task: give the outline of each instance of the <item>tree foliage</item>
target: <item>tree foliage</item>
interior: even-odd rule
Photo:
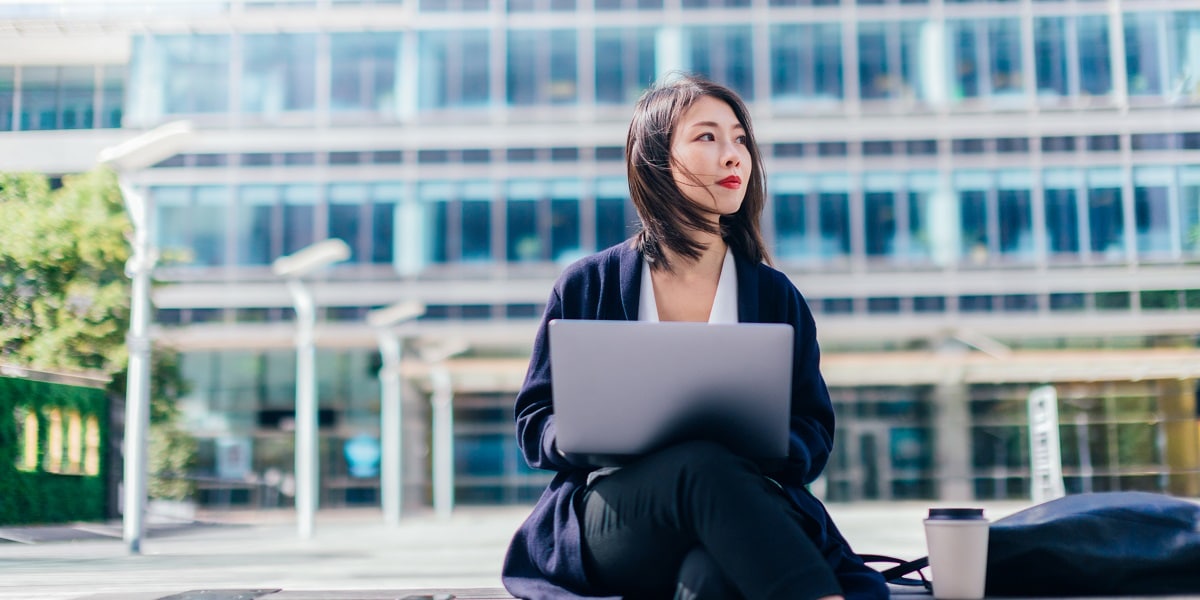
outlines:
[[[103,168],[64,178],[62,187],[53,190],[46,176],[35,174],[0,174],[0,361],[43,370],[98,371],[112,377],[108,392],[124,397],[127,362],[126,335],[130,320],[130,283],[124,268],[131,251],[132,226],[127,218],[115,174]],[[175,352],[156,346],[152,356],[151,438],[157,441],[149,454],[152,496],[180,498],[189,492],[187,486],[163,481],[176,481],[190,465],[196,443],[179,428],[175,399],[185,393]]]
[[[52,192],[45,176],[30,174],[0,175],[0,358],[4,360],[43,369],[98,370],[110,374],[121,369],[127,361],[124,336],[129,320],[129,284],[122,271],[130,250],[125,234],[130,231],[114,176],[106,169],[64,179],[64,186]]]

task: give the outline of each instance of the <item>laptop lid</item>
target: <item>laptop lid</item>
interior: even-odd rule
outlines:
[[[703,438],[718,442],[746,457],[767,461],[786,457],[788,451],[794,331],[788,324],[709,324],[703,323],[573,320],[552,320],[549,325],[552,387],[558,446],[563,453],[596,465],[614,464],[681,441]]]

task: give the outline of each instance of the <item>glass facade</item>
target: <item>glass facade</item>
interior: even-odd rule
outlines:
[[[130,35],[126,64],[0,64],[0,132],[125,127],[136,131],[184,117],[220,140],[146,170],[154,239],[162,252],[160,278],[170,285],[264,281],[272,260],[329,237],[351,246],[349,263],[329,270],[337,282],[438,288],[419,325],[533,324],[545,299],[456,292],[476,285],[549,283],[566,262],[626,240],[638,225],[625,180],[622,143],[631,105],[651,82],[668,71],[697,71],[737,90],[750,105],[769,177],[762,232],[777,267],[794,277],[823,324],[931,321],[921,339],[822,340],[828,354],[937,348],[940,334],[974,318],[1193,316],[1200,307],[1200,283],[1181,281],[1171,289],[1143,289],[1118,275],[1200,263],[1200,130],[1182,117],[1200,102],[1200,2],[1154,3],[1042,0],[682,0],[678,5],[657,0],[342,0],[312,4],[322,10],[372,6],[371,23],[348,13],[340,20],[283,20],[275,27],[234,16],[225,28],[149,26]],[[288,349],[188,349],[182,360],[192,391],[185,400],[189,425],[202,439],[200,471],[205,502],[280,505],[289,499],[258,484],[229,488],[219,469],[220,448],[234,437],[252,444],[255,472],[290,471],[295,358]],[[832,500],[937,498],[943,485],[937,384],[835,385],[840,430],[825,484]],[[1160,383],[1117,384],[1067,382],[1073,403],[1062,429],[1070,489],[1147,489],[1173,472],[1151,442],[1167,435]],[[378,503],[376,480],[354,475],[344,448],[355,436],[378,434],[378,354],[367,341],[319,350],[324,503]],[[457,494],[462,502],[525,502],[535,497],[548,478],[520,460],[511,432],[513,389],[470,385],[455,395]],[[1013,498],[1029,493],[1022,400],[1033,383],[1005,381],[964,385],[971,493],[980,498]],[[159,307],[157,322],[167,328],[274,324],[294,318],[290,306],[196,306],[189,300]],[[367,295],[319,311],[324,321],[355,325],[381,298]],[[423,390],[417,389],[407,435],[423,450],[431,425]],[[1013,347],[1088,347],[1068,336],[1028,339],[1013,333]],[[479,354],[520,355],[527,338]],[[1118,274],[1098,285],[1070,282],[1099,273]],[[410,473],[428,472],[427,456],[415,453]]]

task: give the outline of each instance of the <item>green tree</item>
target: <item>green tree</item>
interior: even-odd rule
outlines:
[[[123,398],[128,357],[125,342],[130,316],[130,283],[123,270],[129,256],[132,227],[126,215],[115,175],[109,169],[99,169],[64,178],[62,187],[52,190],[48,178],[39,174],[0,174],[0,361],[46,370],[98,371],[112,378],[108,391]],[[151,497],[184,498],[192,491],[181,475],[186,472],[195,453],[195,441],[180,429],[175,400],[184,393],[176,352],[156,346],[152,361],[151,447],[148,455]]]

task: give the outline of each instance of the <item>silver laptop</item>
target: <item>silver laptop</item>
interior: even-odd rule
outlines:
[[[549,329],[553,400],[559,450],[576,461],[600,466],[620,464],[651,451],[685,440],[707,439],[721,443],[743,456],[766,462],[786,458],[788,447],[794,332],[788,324],[733,324],[576,320],[552,320]]]

